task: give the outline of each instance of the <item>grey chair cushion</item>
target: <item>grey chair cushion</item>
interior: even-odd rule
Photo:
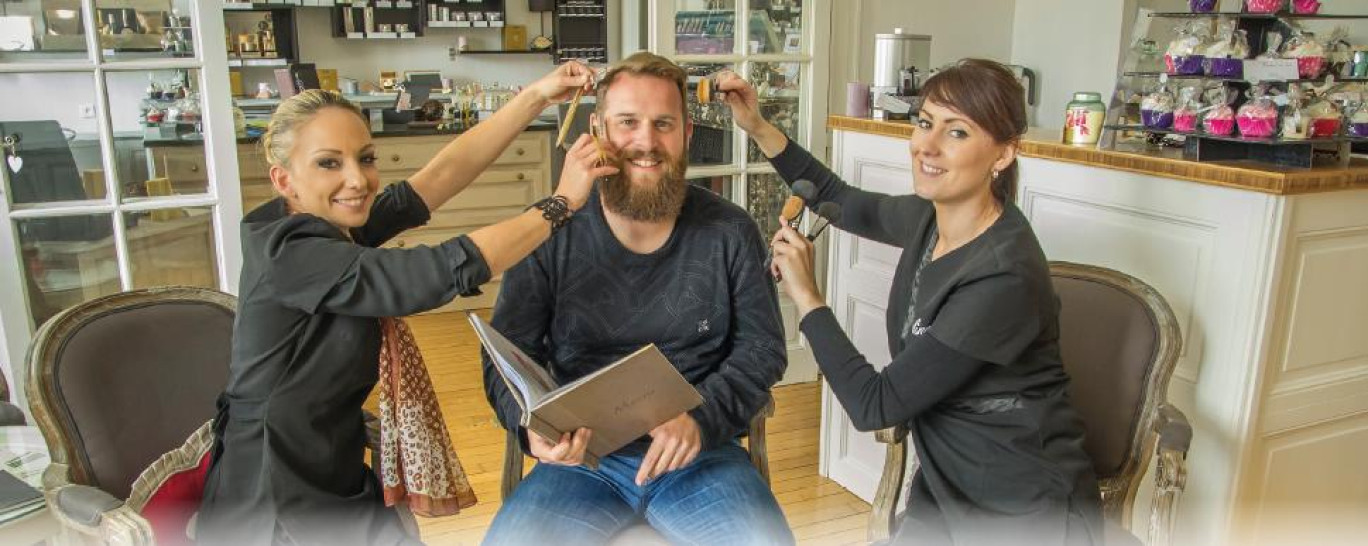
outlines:
[[[65,516],[79,523],[89,526],[95,526],[99,524],[104,513],[123,505],[122,501],[101,490],[91,487],[76,485],[63,487],[57,491],[56,500],[58,507]]]
[[[1061,304],[1060,320],[1062,360],[1071,378],[1071,397],[1086,425],[1085,448],[1092,458],[1099,479],[1113,477],[1122,471],[1136,427],[1145,404],[1145,385],[1158,348],[1158,328],[1143,301],[1128,293],[1103,283],[1056,276],[1052,279]]]
[[[25,416],[20,408],[8,402],[0,401],[0,426],[22,426],[26,424],[26,420]]]
[[[91,484],[119,498],[126,498],[137,475],[163,453],[176,447],[215,413],[215,400],[226,384],[234,313],[215,305],[197,301],[164,301],[109,311],[89,321],[67,338],[54,362],[54,383],[73,422],[92,472]]]

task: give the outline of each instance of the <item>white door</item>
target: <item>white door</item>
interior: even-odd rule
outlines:
[[[826,144],[826,128],[828,56],[814,53],[828,50],[831,0],[671,0],[648,2],[647,13],[648,49],[678,62],[689,72],[690,92],[701,78],[723,69],[731,69],[755,85],[759,91],[762,114],[796,142],[821,154]],[[778,228],[778,214],[790,191],[745,133],[734,125],[727,107],[719,103],[700,104],[689,101],[695,131],[690,146],[691,163],[687,175],[691,183],[710,189],[745,207],[756,220],[766,241]],[[783,315],[789,362],[782,383],[814,381],[819,374],[810,350],[798,331],[795,305],[781,294],[780,304]]]
[[[241,250],[237,227],[241,214],[221,2],[206,0],[10,0],[0,18],[0,135],[4,141],[0,194],[0,356],[13,401],[25,409],[26,353],[32,334],[44,320],[63,309],[99,296],[125,290],[171,284],[205,286],[235,293]]]
[[[838,231],[834,236],[829,258],[828,302],[843,328],[857,348],[870,362],[880,369],[890,362],[885,314],[889,292],[901,249],[857,237]],[[830,389],[824,385],[822,403],[822,432],[819,471],[866,501],[872,501],[881,475],[884,458],[884,445],[877,442],[873,433],[856,431]],[[833,146],[833,167],[846,182],[858,188],[889,194],[906,194],[911,192],[911,168],[905,140],[872,136],[858,133],[835,132]]]

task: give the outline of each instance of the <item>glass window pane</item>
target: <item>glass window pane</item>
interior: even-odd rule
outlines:
[[[759,99],[761,115],[797,143],[804,144],[799,137],[800,98],[801,94],[800,79],[802,63],[792,62],[758,62],[751,65],[748,81],[756,88]],[[768,161],[753,141],[748,143],[748,151],[747,158],[749,163],[763,163]]]
[[[750,0],[751,9],[748,46],[751,53],[772,54],[797,54],[802,52],[801,31],[801,24],[803,8],[803,0]]]
[[[173,285],[181,285],[214,288],[218,286],[214,250],[215,246],[211,207],[196,208],[180,208],[131,213],[125,213],[126,228],[133,287],[138,288]]]
[[[198,90],[199,70],[165,70],[155,71],[111,72],[106,75],[116,147],[115,159],[119,169],[122,197],[159,197],[171,195],[203,194],[208,191],[206,155],[202,134],[201,109]]]
[[[0,74],[0,88],[9,97],[43,97],[43,100],[0,100],[0,138],[14,143],[3,150],[6,162],[4,169],[12,204],[105,199],[105,184],[95,109],[96,96],[93,73],[31,73],[27,74]]]
[[[5,0],[0,15],[0,63],[25,62],[81,61],[89,59],[81,16],[84,10],[79,0]]]
[[[735,50],[735,32],[736,6],[734,0],[675,0],[676,11],[675,20],[676,54],[732,54]]]
[[[707,189],[729,200],[732,198],[733,177],[729,175],[722,175],[718,176],[698,177],[688,178],[687,182],[692,185]]]
[[[105,60],[125,60],[174,57],[190,57],[194,56],[190,12],[190,0],[96,0],[95,4],[100,46],[105,51]]]
[[[17,220],[15,224],[19,240],[30,309],[35,324],[40,324],[56,313],[68,307],[100,296],[118,292],[120,285],[115,246],[113,241],[111,216],[105,214]]]
[[[786,200],[792,194],[787,185],[779,175],[770,173],[748,175],[747,196],[747,210],[759,225],[762,235],[767,241],[779,229],[778,217]]]
[[[729,64],[709,64],[681,63],[688,75],[688,107],[694,127],[689,150],[690,166],[717,165],[730,165],[733,161],[733,144],[734,130],[730,112],[727,106],[720,102],[699,103],[697,99],[697,87],[700,80],[721,70],[734,68]]]

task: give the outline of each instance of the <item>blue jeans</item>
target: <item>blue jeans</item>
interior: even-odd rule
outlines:
[[[774,496],[741,447],[734,443],[701,452],[689,466],[661,476],[640,487],[635,484],[636,473],[649,445],[638,441],[601,460],[598,470],[538,463],[509,499],[505,499],[484,539],[484,545],[512,545],[549,544],[559,546],[606,543],[612,536],[643,519],[673,544],[729,545],[734,544],[755,545],[794,544],[794,538]]]

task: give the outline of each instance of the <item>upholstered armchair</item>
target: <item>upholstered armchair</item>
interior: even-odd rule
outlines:
[[[1108,544],[1138,543],[1132,532],[1133,503],[1152,458],[1158,456],[1147,544],[1154,546],[1170,545],[1174,513],[1186,480],[1185,460],[1193,431],[1182,411],[1167,403],[1167,387],[1181,351],[1182,340],[1176,317],[1163,297],[1149,285],[1124,273],[1100,267],[1062,262],[1051,262],[1051,276],[1061,305],[1060,336],[1062,359],[1071,379],[1071,398],[1086,424],[1085,448],[1093,460],[1101,489]],[[914,473],[917,465],[915,453],[908,449],[908,430],[902,426],[876,432],[877,441],[887,444],[885,465],[870,515],[867,538],[874,543],[887,541],[898,523],[895,512],[909,465]]]
[[[212,437],[208,424],[215,412],[215,399],[226,383],[236,302],[232,296],[212,290],[186,287],[168,287],[117,293],[74,306],[52,317],[38,331],[29,350],[30,381],[26,384],[33,415],[48,444],[52,462],[42,479],[50,510],[72,540],[136,545],[187,542],[182,526],[180,536],[157,536],[143,512],[155,491],[176,474],[192,472],[208,462],[206,456]],[[176,511],[174,499],[166,508]]]
[[[766,420],[774,415],[775,400],[771,397],[757,415],[752,418],[745,434],[747,448],[751,462],[756,468],[766,484],[770,484],[770,477],[766,438]],[[523,478],[525,458],[517,430],[508,430],[506,437],[503,470],[501,482],[501,499],[506,499],[510,497]],[[668,544],[669,543],[644,521],[637,525],[631,526],[614,537],[611,544],[620,545]]]

